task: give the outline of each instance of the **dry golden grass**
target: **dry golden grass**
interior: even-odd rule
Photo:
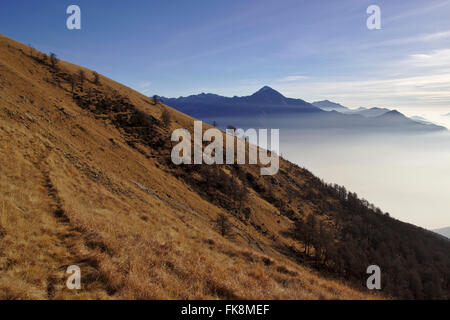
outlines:
[[[213,229],[213,220],[224,210],[203,199],[182,181],[169,174],[155,159],[146,157],[126,144],[122,133],[109,123],[78,107],[67,92],[68,84],[55,85],[46,81],[52,77],[49,68],[37,63],[28,56],[29,48],[0,35],[0,299],[369,299],[378,297],[351,288],[338,281],[326,279],[292,261],[275,250],[274,246],[290,244],[287,239],[271,240],[231,217],[238,234],[234,241],[223,238]],[[101,90],[108,92],[115,90],[141,109],[158,119],[166,108],[172,116],[172,127],[191,127],[193,119],[163,105],[151,105],[148,98],[101,75]],[[249,201],[256,223],[266,226],[274,235],[289,227],[289,220],[279,215],[274,207],[251,192]],[[82,290],[68,290],[65,286],[67,265],[80,265],[82,272]],[[89,70],[62,61],[58,64],[64,72],[75,74],[82,68],[90,78]],[[86,86],[96,87],[87,81]]]

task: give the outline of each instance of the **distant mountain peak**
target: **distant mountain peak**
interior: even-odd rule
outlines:
[[[259,116],[269,114],[299,114],[322,113],[324,111],[301,99],[290,98],[286,97],[279,92],[268,86],[265,86],[249,96],[240,96],[227,97],[209,93],[177,98],[163,98],[162,101],[166,104],[190,115],[204,120],[208,116],[217,119],[221,116],[233,117],[238,118],[244,115]]]
[[[286,103],[286,98],[279,92],[268,86],[265,86],[253,94],[249,97],[249,100],[254,103],[265,104],[278,104],[285,105]]]
[[[263,87],[253,94],[254,95],[258,95],[262,94],[267,95],[281,96],[284,97],[281,93],[268,86],[265,86]]]
[[[392,110],[390,111],[389,111],[379,116],[382,117],[398,117],[405,118],[405,116],[400,112],[396,110]]]
[[[348,108],[338,103],[333,102],[329,100],[321,100],[323,101],[318,101],[311,103],[315,106],[323,110],[328,111],[345,111],[349,110]]]
[[[260,91],[267,90],[274,90],[272,88],[268,86],[265,86],[261,88]]]

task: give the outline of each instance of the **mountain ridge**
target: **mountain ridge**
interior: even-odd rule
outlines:
[[[312,128],[336,128],[365,131],[376,131],[380,130],[398,132],[429,132],[446,131],[447,128],[430,123],[419,122],[409,118],[397,111],[384,108],[362,108],[353,110],[328,100],[316,102],[311,104],[301,99],[288,98],[268,86],[264,86],[253,94],[246,96],[229,98],[215,94],[202,94],[185,97],[173,98],[160,97],[161,101],[180,111],[210,123],[219,121],[220,123],[234,121],[240,123],[229,123],[235,126],[254,127],[266,126],[271,127],[279,127],[283,125],[283,117],[291,121],[297,117],[298,121],[293,126]],[[239,121],[249,117],[249,121]],[[326,106],[323,111],[319,106]]]
[[[250,115],[259,114],[263,112],[268,114],[303,113],[320,113],[324,111],[301,99],[297,99],[287,98],[277,91],[268,86],[265,86],[250,95],[238,97],[227,97],[209,93],[176,98],[158,97],[165,103],[177,109],[195,117],[199,114],[207,114],[211,116],[224,116],[237,114],[246,115]]]
[[[335,111],[349,111],[350,109],[338,103],[333,102],[329,100],[321,100],[323,101],[318,101],[312,102],[313,105],[323,110],[330,111],[334,110]]]

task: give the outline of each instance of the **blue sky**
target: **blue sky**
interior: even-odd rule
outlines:
[[[46,52],[55,52],[60,58],[88,67],[149,95],[179,96],[204,92],[212,92],[229,96],[250,94],[266,84],[288,96],[302,98],[308,101],[330,99],[351,107],[367,106],[394,107],[419,114],[424,110],[431,110],[441,113],[450,113],[450,0],[367,1],[363,0],[317,1],[285,0],[272,1],[266,0],[251,1],[235,0],[219,1],[205,0],[183,1],[136,0],[130,1],[81,1],[9,0],[0,2],[0,33]],[[71,4],[79,5],[82,12],[82,30],[71,31],[66,28],[66,8]],[[382,30],[368,30],[366,26],[367,6],[375,4],[381,8]]]

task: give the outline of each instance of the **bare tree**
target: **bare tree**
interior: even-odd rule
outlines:
[[[43,64],[47,64],[48,58],[48,56],[44,53],[42,53],[41,59],[40,59]]]
[[[233,177],[233,183],[234,187],[232,188],[231,197],[233,201],[234,207],[234,212],[239,215],[242,211],[244,205],[248,198],[248,191],[244,182],[240,181],[237,177]]]
[[[69,82],[71,86],[71,91],[73,99],[74,97],[74,93],[75,85],[76,81],[74,76],[72,74],[69,79]]]
[[[306,225],[303,219],[302,219],[295,221],[294,232],[294,236],[296,239],[304,244],[304,253],[307,253],[307,230]]]
[[[86,79],[85,74],[83,70],[79,70],[78,75],[80,85],[83,86],[85,79]]]
[[[215,226],[218,230],[220,234],[224,237],[230,237],[233,235],[232,230],[232,226],[228,218],[225,214],[222,213],[221,212],[215,222]]]
[[[88,88],[87,97],[88,102],[90,105],[91,101],[91,88]]]
[[[93,83],[97,85],[99,84],[99,78],[100,78],[98,73],[94,71],[93,74]]]
[[[245,207],[243,211],[244,217],[244,218],[246,221],[250,219],[251,213],[251,208],[247,207],[246,208]]]
[[[161,120],[162,122],[165,127],[169,127],[169,126],[171,122],[171,116],[168,110],[166,109],[164,109],[161,116]]]
[[[307,238],[306,240],[307,254],[311,254],[310,250],[313,246],[314,244],[314,240],[317,233],[316,229],[317,225],[317,220],[314,214],[310,214],[307,216],[306,223]]]

